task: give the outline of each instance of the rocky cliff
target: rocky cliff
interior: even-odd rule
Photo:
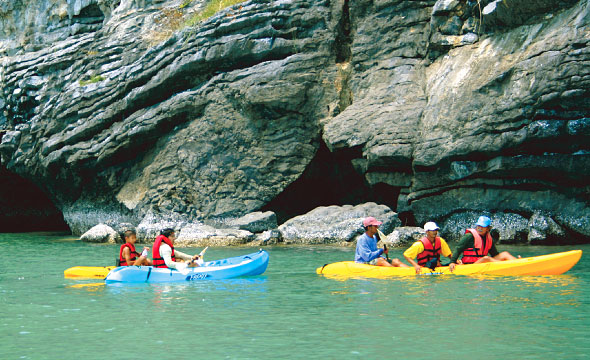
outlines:
[[[81,233],[100,221],[113,220],[137,224],[146,219],[180,218],[190,223],[239,216],[258,210],[277,212],[280,222],[318,206],[375,201],[396,210],[406,225],[435,220],[452,229],[481,211],[496,216],[500,224],[516,217],[525,224],[541,221],[556,230],[538,237],[554,235],[557,242],[590,241],[590,1],[358,0],[354,1],[252,0],[231,6],[202,21],[193,21],[206,5],[205,1],[111,0],[0,0],[0,48],[2,52],[0,112],[2,170],[33,181],[59,210],[74,233]],[[514,241],[529,241],[527,228]]]

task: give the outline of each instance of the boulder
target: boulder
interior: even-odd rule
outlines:
[[[424,229],[420,227],[414,227],[407,226],[403,227],[398,227],[394,230],[382,240],[385,244],[393,246],[408,246],[424,237],[425,235]]]
[[[397,213],[393,212],[390,208],[384,205],[379,205],[375,203],[366,203],[355,206],[351,205],[319,207],[306,214],[298,216],[287,221],[279,227],[284,243],[289,244],[295,243],[304,244],[324,244],[354,241],[355,237],[363,232],[362,222],[365,217],[372,216],[384,223],[380,228],[382,232],[386,233],[391,231],[395,227],[401,225],[401,221],[398,218]]]
[[[534,245],[543,244],[553,244],[564,243],[565,241],[566,234],[562,227],[558,224],[549,216],[540,212],[536,212],[529,218],[528,225],[528,239],[530,243]]]
[[[277,218],[275,213],[271,211],[265,212],[255,212],[247,214],[239,218],[231,220],[227,223],[230,227],[234,227],[254,233],[261,233],[268,230],[277,228]]]
[[[115,243],[119,237],[116,231],[109,226],[102,224],[98,224],[83,234],[79,239],[85,242],[100,243]]]
[[[182,228],[178,233],[175,243],[179,246],[197,246],[201,247],[208,246],[229,246],[244,245],[256,239],[256,236],[249,231],[236,229],[217,229],[211,226],[203,224],[192,223],[184,226]]]
[[[261,246],[276,245],[282,242],[282,235],[279,230],[275,229],[273,230],[268,230],[261,233],[257,234],[255,240],[248,245],[257,246]]]
[[[114,220],[109,220],[105,222],[106,225],[112,227],[118,235],[117,239],[116,240],[117,243],[123,243],[124,241],[124,232],[128,230],[136,230],[136,228],[132,223],[126,222],[121,222]]]

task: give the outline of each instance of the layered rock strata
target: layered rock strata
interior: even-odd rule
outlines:
[[[100,222],[158,223],[165,220],[188,225],[239,217],[258,210],[283,212],[290,204],[273,200],[316,197],[310,186],[295,186],[302,178],[324,180],[317,193],[330,191],[331,185],[355,184],[359,195],[345,201],[344,190],[327,200],[342,204],[376,201],[394,209],[405,224],[419,226],[430,219],[457,229],[481,212],[514,219],[502,226],[526,227],[524,235],[503,235],[517,242],[541,242],[543,235],[563,244],[590,240],[590,141],[590,66],[590,6],[587,0],[550,2],[542,0],[508,1],[432,0],[248,1],[223,10],[195,26],[185,26],[206,2],[108,0],[0,2],[0,49],[4,54],[1,70],[0,125],[4,130],[0,147],[3,167],[37,184],[61,212],[73,232],[79,234]],[[305,173],[314,163],[315,175]],[[313,163],[320,153],[326,161]]]

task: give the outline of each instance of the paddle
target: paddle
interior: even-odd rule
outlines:
[[[182,266],[179,269],[177,266],[177,270],[183,275],[188,275],[189,271],[190,273],[189,266],[187,265],[193,264],[191,263],[196,262],[200,266],[203,264],[203,260],[202,260],[205,253],[208,248],[208,246],[202,250],[199,254],[199,258],[196,260],[192,260],[187,263],[183,263],[186,264],[186,267]]]
[[[391,261],[388,254],[387,249],[387,247],[385,243],[383,243],[384,252],[386,252],[386,258],[389,263],[391,263]],[[386,237],[378,228],[377,230],[379,239],[383,241]]]

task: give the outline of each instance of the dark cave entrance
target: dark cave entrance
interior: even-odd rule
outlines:
[[[371,186],[366,182],[365,178],[356,171],[352,165],[351,160],[361,157],[360,149],[349,149],[331,153],[323,141],[320,146],[315,156],[299,179],[290,184],[285,190],[263,207],[260,211],[274,211],[280,224],[293,217],[304,214],[319,206],[340,205],[356,205],[368,202],[373,202],[386,205],[395,211],[399,193],[399,189],[386,184],[378,184]]]
[[[21,177],[7,170],[4,166],[0,166],[0,232],[24,232],[47,231],[71,232],[64,219],[62,214],[43,191],[31,181]]]

